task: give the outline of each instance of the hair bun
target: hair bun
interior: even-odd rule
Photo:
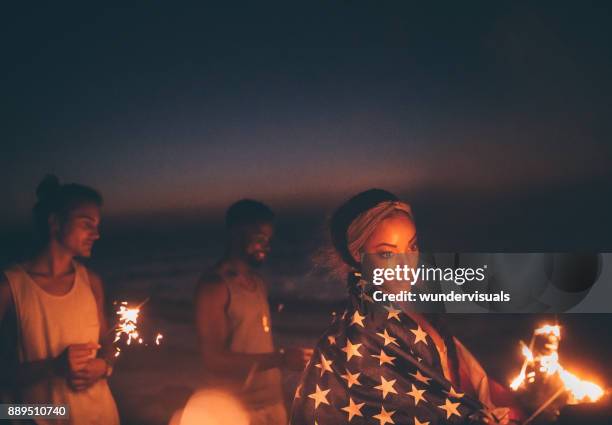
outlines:
[[[38,200],[45,200],[51,198],[54,194],[58,192],[60,188],[60,183],[58,177],[51,174],[47,174],[39,184],[36,190],[36,193]]]

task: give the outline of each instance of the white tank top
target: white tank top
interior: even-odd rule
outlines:
[[[93,294],[85,267],[74,261],[75,277],[71,290],[63,296],[51,295],[35,283],[22,266],[16,265],[5,271],[13,297],[17,320],[17,346],[18,358],[21,363],[57,357],[70,345],[91,342],[98,343],[100,328],[96,301]],[[70,405],[70,420],[62,422],[55,420],[36,420],[39,425],[56,425],[60,423],[74,425],[119,425],[117,409],[106,379],[102,379],[86,390],[77,392],[72,390],[68,385],[65,378],[56,376],[42,380],[26,388],[22,388],[18,395],[20,403],[65,404]]]

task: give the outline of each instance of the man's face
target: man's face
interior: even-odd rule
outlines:
[[[66,222],[57,228],[56,235],[57,241],[73,255],[79,257],[90,257],[94,242],[99,239],[100,207],[92,203],[86,203],[78,206],[72,210],[67,218]]]
[[[245,227],[243,231],[243,247],[245,256],[251,265],[257,267],[264,263],[270,250],[270,241],[274,232],[274,226],[270,223],[259,223],[251,225]]]

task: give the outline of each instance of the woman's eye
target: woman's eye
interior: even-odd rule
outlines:
[[[393,257],[393,252],[389,251],[382,251],[384,252],[379,252],[378,254],[381,258],[385,259],[389,259]]]

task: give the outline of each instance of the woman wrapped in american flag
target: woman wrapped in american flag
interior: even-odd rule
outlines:
[[[378,424],[436,425],[441,424],[508,424],[519,418],[518,412],[507,407],[511,402],[499,385],[490,380],[474,356],[455,338],[446,331],[440,315],[418,313],[392,303],[374,302],[371,296],[374,288],[362,276],[364,255],[387,258],[397,254],[418,256],[417,234],[411,207],[386,190],[372,189],[355,196],[341,206],[332,216],[330,228],[334,249],[348,270],[349,298],[345,312],[336,318],[319,340],[311,361],[304,371],[294,399],[291,416],[291,425]]]

